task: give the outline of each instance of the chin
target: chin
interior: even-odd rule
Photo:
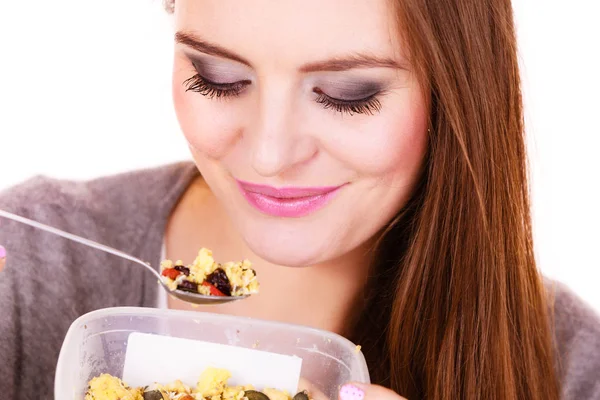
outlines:
[[[308,246],[304,241],[299,238],[288,237],[288,240],[281,240],[281,237],[270,240],[270,235],[265,235],[258,237],[246,237],[245,241],[254,254],[268,262],[277,265],[288,267],[298,268],[307,267],[326,261],[323,257],[323,254],[317,246]]]
[[[323,261],[309,253],[303,252],[301,248],[287,249],[289,248],[266,245],[264,246],[257,246],[255,249],[254,246],[250,246],[254,253],[263,259],[273,264],[287,267],[300,268],[309,267]]]

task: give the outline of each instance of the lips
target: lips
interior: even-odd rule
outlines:
[[[255,184],[238,180],[237,182],[241,192],[252,207],[265,214],[278,217],[296,218],[309,215],[326,206],[343,185],[337,186],[313,187],[293,187],[277,188],[269,186]]]

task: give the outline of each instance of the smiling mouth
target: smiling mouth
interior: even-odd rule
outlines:
[[[319,187],[293,187],[277,188],[269,186],[255,184],[237,180],[238,186],[248,203],[259,211],[265,214],[278,217],[293,218],[297,218],[309,215],[326,206],[330,201],[344,185]]]

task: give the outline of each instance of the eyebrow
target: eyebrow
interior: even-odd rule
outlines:
[[[370,55],[358,53],[342,57],[337,57],[327,60],[314,62],[304,65],[300,69],[300,71],[305,73],[323,71],[344,71],[359,68],[383,68],[406,69],[406,68],[394,60],[389,58],[383,58]]]
[[[175,36],[176,42],[187,46],[199,52],[218,57],[230,59],[251,67],[250,63],[242,57],[220,46],[205,41],[190,33],[182,32],[177,32]]]
[[[383,68],[406,69],[406,66],[390,58],[384,58],[366,54],[355,53],[348,56],[340,57],[335,57],[327,60],[308,63],[300,67],[300,71],[304,73],[323,71],[344,71],[359,68]],[[179,31],[175,35],[176,42],[182,44],[202,53],[213,56],[224,58],[238,62],[250,67],[252,67],[251,63],[244,58],[225,48],[215,44],[206,41],[191,33]]]

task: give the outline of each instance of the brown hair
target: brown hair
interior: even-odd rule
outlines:
[[[384,233],[378,245],[378,259],[374,266],[364,307],[351,339],[361,344],[370,367],[373,382],[387,386],[409,399],[455,400],[460,399],[552,400],[559,398],[559,385],[553,361],[554,352],[549,307],[541,276],[537,270],[533,250],[521,95],[516,40],[510,0],[398,0],[393,2],[396,8],[401,35],[410,53],[410,62],[431,104],[429,148],[422,178],[411,200]],[[173,0],[166,0],[166,8],[172,11]]]
[[[411,64],[422,86],[430,96],[431,114],[428,156],[422,181],[410,202],[387,230],[379,245],[379,259],[373,270],[370,295],[353,339],[363,343],[374,381],[390,387],[410,399],[503,399],[538,400],[559,399],[559,384],[555,368],[549,301],[534,259],[530,211],[525,141],[516,39],[510,0],[395,0],[399,28],[410,55]]]

